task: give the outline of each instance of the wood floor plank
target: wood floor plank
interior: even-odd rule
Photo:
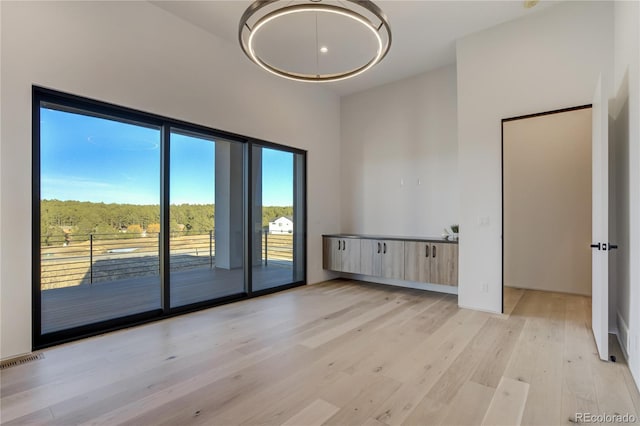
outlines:
[[[521,424],[524,409],[528,395],[529,387],[528,383],[504,377],[502,377],[482,421],[482,425],[491,426],[517,426]]]
[[[360,425],[361,426],[385,426],[385,424],[375,419],[371,418],[369,418]]]
[[[380,322],[384,322],[402,312],[402,308],[394,310],[315,349],[318,358],[305,369],[278,382],[245,396],[244,403],[220,411],[215,420],[217,424],[225,424],[233,421],[249,424],[279,424],[296,410],[305,401],[317,396],[317,389],[328,389],[332,391],[321,393],[320,397],[334,404],[339,405],[355,396],[359,390],[359,385],[353,381],[353,371],[349,374],[342,374],[350,369],[354,359],[361,359],[373,352],[378,352],[386,343],[385,339],[371,334]],[[269,408],[254,411],[246,409],[246,405]],[[340,386],[335,386],[335,381],[341,381]],[[314,386],[307,386],[310,382]]]
[[[533,317],[528,320],[532,322],[539,322],[539,327],[532,350],[533,360],[529,359],[533,366],[532,376],[527,381],[530,385],[529,395],[525,408],[522,421],[522,425],[561,424],[567,423],[568,419],[563,417],[562,410],[562,384],[564,333],[565,301],[562,295],[552,293],[547,295],[541,292],[534,292],[535,296],[532,300],[546,307],[546,315],[542,317]],[[544,410],[539,409],[544,406]]]
[[[398,354],[408,353],[415,348],[417,342],[421,342],[450,319],[459,309],[449,300],[441,299],[435,303],[431,304],[428,309],[423,310],[420,314],[415,316],[408,321],[403,321],[393,328],[378,328],[372,333],[374,338],[381,342],[377,350],[371,351],[353,363],[348,372],[361,372],[384,373]]]
[[[382,404],[374,413],[375,419],[384,424],[391,425],[398,425],[403,423],[414,411],[423,399],[425,393],[424,386],[409,384],[404,384],[385,401]]]
[[[339,336],[368,322],[396,308],[405,302],[395,300],[386,303],[374,309],[344,323],[339,326],[335,327],[324,332],[309,338],[301,342],[302,345],[311,348],[315,348],[332,340]]]
[[[500,328],[499,333],[495,338],[494,345],[489,348],[474,373],[471,379],[477,383],[496,388],[501,380],[506,367],[524,326],[525,320],[521,318],[513,318],[512,320],[504,323],[504,327]]]
[[[409,321],[418,316],[430,308],[435,304],[444,299],[445,295],[441,294],[435,294],[421,299],[423,300],[416,301],[412,304],[408,304],[406,310],[404,310],[402,314],[390,319],[376,327],[375,331],[386,328],[396,329],[401,327]]]
[[[500,319],[490,317],[484,325],[441,377],[431,388],[427,396],[431,399],[443,402],[448,402],[457,394],[460,389],[472,376],[478,367],[495,346],[500,344],[499,339],[503,336],[508,326],[506,322]]]
[[[370,419],[380,403],[384,401],[402,385],[398,382],[382,375],[376,375],[374,379],[368,380],[359,376],[354,376],[353,380],[357,383],[358,380],[368,381],[369,385],[362,388],[360,392],[352,399],[344,404],[338,412],[324,423],[326,425],[334,425],[341,426],[349,424],[359,424],[364,423]]]
[[[509,316],[513,311],[518,304],[525,291],[524,289],[508,287],[505,286],[503,290],[504,300],[503,305],[504,315]]]
[[[572,419],[576,422],[575,413],[599,413],[600,409],[597,402],[592,366],[590,358],[599,358],[593,347],[590,319],[586,313],[590,311],[587,298],[576,296],[569,299],[566,308],[565,333],[562,380],[562,418]]]
[[[2,425],[44,424],[221,425],[338,424],[343,425],[406,425],[506,423],[537,424],[566,424],[574,412],[637,414],[640,397],[622,357],[616,363],[599,361],[590,328],[590,298],[522,289],[506,298],[513,304],[510,315],[495,315],[458,308],[455,296],[340,279],[211,309],[44,350],[45,359],[0,371],[0,405]]]
[[[330,386],[336,373],[345,368],[355,358],[361,357],[384,342],[369,338],[367,332],[376,327],[378,322],[383,322],[403,311],[403,305],[402,305],[348,332],[317,348],[313,352],[315,360],[305,368],[280,379],[259,384],[246,392],[241,404],[239,400],[226,402],[224,407],[220,407],[212,417],[204,413],[191,423],[196,424],[205,424],[213,422],[217,424],[239,423],[256,424],[280,424],[299,409],[302,403],[313,397],[308,391],[315,389],[304,385],[308,382],[321,387]],[[274,344],[283,350],[287,347],[296,345],[302,337],[291,336],[291,339],[285,339]],[[373,294],[373,300],[386,301],[394,298],[378,292]],[[256,408],[250,411],[247,406]]]
[[[425,396],[404,420],[402,420],[400,424],[408,426],[414,426],[419,425],[424,426],[443,425],[444,419],[448,412],[449,405],[429,398]],[[394,421],[384,424],[395,425]]]
[[[285,426],[298,426],[302,425],[311,426],[320,426],[337,412],[339,408],[321,399],[317,399],[297,414],[282,424]]]
[[[305,347],[291,348],[287,353],[277,353],[256,363],[251,362],[245,367],[233,370],[229,369],[213,369],[211,373],[191,376],[140,399],[134,400],[127,404],[91,420],[86,423],[91,425],[124,423],[141,424],[183,424],[201,416],[213,415],[215,411],[253,387],[262,380],[267,380],[285,368],[292,368],[297,363],[299,367],[304,364],[308,358],[309,354]],[[176,407],[169,402],[177,403]]]
[[[488,319],[487,314],[465,310],[460,310],[437,330],[422,341],[417,343],[412,350],[404,354],[399,354],[391,360],[389,365],[383,373],[402,382],[418,381],[422,384],[426,383],[427,379],[434,376],[439,366],[442,373],[451,364],[468,343],[484,325]]]
[[[495,392],[494,388],[471,381],[467,381],[462,386],[449,405],[449,410],[442,424],[451,425],[477,425],[483,419]]]

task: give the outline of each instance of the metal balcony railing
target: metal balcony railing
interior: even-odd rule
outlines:
[[[115,233],[111,234],[75,234],[64,236],[43,238],[41,245],[41,290],[87,284],[92,284],[136,277],[160,274],[160,264],[159,260],[160,244],[158,233],[133,234],[129,233]],[[169,262],[171,271],[199,268],[213,268],[215,264],[215,231],[202,232],[186,231],[172,231],[169,236],[170,256]],[[285,265],[293,260],[293,234],[280,234],[270,235],[264,230],[261,243],[262,262],[267,265],[271,262],[274,266]]]

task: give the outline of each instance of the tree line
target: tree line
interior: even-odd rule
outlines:
[[[151,233],[156,233],[160,231],[160,205],[119,204],[115,203],[97,203],[81,201],[42,200],[40,219],[42,240],[44,244],[59,242],[63,239],[72,237],[76,240],[84,238],[90,234],[95,234],[97,239],[103,235],[113,239],[115,233],[121,238],[129,238],[137,236],[144,232]],[[215,204],[180,204],[170,206],[170,230],[174,232],[197,233],[207,232],[214,229],[215,219]],[[262,206],[262,227],[268,226],[268,222],[282,216],[293,216],[293,206]]]

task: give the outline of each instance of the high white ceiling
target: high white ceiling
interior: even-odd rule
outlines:
[[[552,6],[558,2],[543,1],[531,9],[525,9],[522,1],[487,1],[483,0],[465,1],[426,1],[383,0],[375,2],[388,16],[393,36],[393,41],[390,52],[382,62],[369,71],[352,79],[331,83],[319,83],[341,95],[346,95],[441,67],[455,62],[455,41],[467,35],[515,19],[535,13]],[[246,0],[212,1],[152,1],[155,5],[192,23],[197,26],[238,46],[238,23],[242,14],[252,1]],[[298,83],[302,84],[319,84],[317,83]]]

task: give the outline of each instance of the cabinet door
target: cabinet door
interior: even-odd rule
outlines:
[[[360,273],[361,265],[361,244],[359,239],[346,238],[341,240],[342,242],[342,249],[341,253],[342,259],[342,271],[349,273]]]
[[[379,241],[368,239],[360,239],[361,251],[361,261],[359,274],[373,276],[381,276],[381,261],[382,245]]]
[[[382,276],[386,278],[399,279],[404,279],[404,241],[397,241],[381,240],[382,248],[382,266],[381,268]]]
[[[338,271],[342,271],[342,261],[341,240],[337,238],[327,237],[323,237],[323,268],[329,270]]]
[[[431,246],[431,283],[438,284],[456,286],[458,285],[458,244],[440,243],[432,243]]]
[[[408,281],[430,283],[430,266],[431,244],[426,242],[409,241],[405,241],[404,245],[405,255],[405,262],[404,279]]]

